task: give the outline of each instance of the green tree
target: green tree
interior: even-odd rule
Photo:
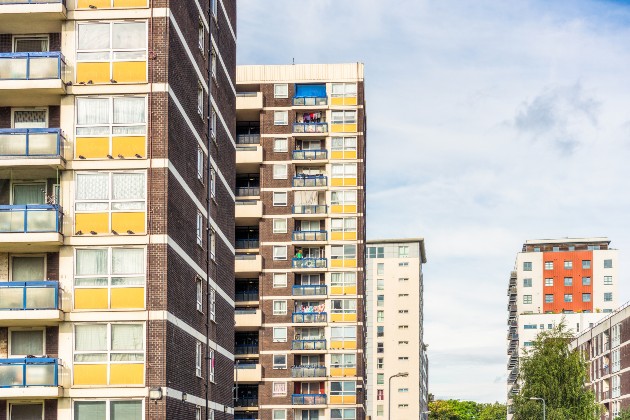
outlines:
[[[471,401],[452,400],[437,400],[429,402],[429,410],[430,412],[429,419],[434,420],[506,420],[506,408],[504,404],[497,403],[493,404],[482,404]]]
[[[520,393],[513,398],[514,420],[538,420],[542,418],[542,402],[530,398],[543,398],[546,403],[547,420],[599,420],[600,407],[596,402],[594,393],[589,389],[585,387],[587,376],[587,363],[577,350],[571,351],[569,346],[572,336],[563,320],[555,329],[541,332],[533,343],[532,349],[526,352],[525,356],[521,358],[520,379],[523,384]]]
[[[618,417],[615,418],[615,420],[630,420],[630,409],[625,409],[623,410],[622,410]]]
[[[496,402],[493,404],[483,404],[477,420],[506,420],[507,416],[506,405]]]

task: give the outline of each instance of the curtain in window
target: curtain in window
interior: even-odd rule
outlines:
[[[109,176],[105,173],[99,173],[97,174],[77,174],[76,191],[76,200],[108,200],[108,189]]]
[[[146,122],[146,105],[145,98],[141,97],[117,97],[113,99],[113,119],[114,124],[138,124]],[[127,132],[126,130],[135,130],[135,127],[117,127],[115,130],[115,134],[123,134]],[[142,131],[144,132],[144,127],[142,127]]]
[[[142,22],[126,22],[124,23],[114,23],[113,28],[112,35],[113,49],[145,49],[147,44],[146,23]]]
[[[14,52],[48,52],[48,37],[34,37],[32,38],[15,38],[14,45]]]
[[[12,281],[41,281],[46,279],[45,266],[44,257],[13,257],[11,261],[12,263]]]
[[[145,261],[144,254],[144,250],[139,248],[112,248],[112,274],[140,274],[144,273]]]
[[[142,351],[144,348],[144,340],[143,325],[139,324],[112,324],[112,339],[111,347],[112,351]],[[111,361],[139,361],[143,360],[143,355],[135,353],[118,353],[116,354],[111,354]]]
[[[19,355],[40,355],[44,354],[43,341],[43,330],[35,330],[31,331],[11,331],[11,349],[10,354],[14,356]]]
[[[47,112],[44,110],[15,110],[13,116],[13,128],[46,128],[46,116]]]
[[[89,401],[76,401],[74,404],[74,420],[106,420],[106,401],[99,401],[95,402]]]
[[[40,404],[11,404],[10,409],[10,420],[41,420],[43,411],[43,404],[39,403]]]
[[[108,49],[110,45],[109,43],[110,39],[110,23],[92,23],[88,24],[80,24],[78,27],[78,50],[91,50]]]
[[[46,185],[43,183],[40,184],[14,184],[13,189],[13,204],[19,205],[36,204],[45,204],[45,197]]]
[[[141,420],[143,410],[142,401],[111,401],[110,410],[110,420]]]
[[[113,200],[144,200],[145,196],[145,189],[144,174],[140,173],[113,173],[112,188],[113,189],[112,196]]]
[[[109,116],[109,98],[76,98],[77,112],[77,125],[106,125],[110,123]],[[91,133],[83,132],[81,134],[89,134]],[[99,134],[95,132],[94,134]]]
[[[107,249],[78,249],[76,253],[76,274],[80,276],[91,275],[108,275],[108,254]]]
[[[296,191],[294,194],[294,199],[295,205],[318,205],[318,191]]]
[[[75,350],[80,351],[107,351],[107,324],[93,324],[91,325],[75,325]],[[88,361],[91,359],[81,360],[81,355],[75,355],[75,361],[81,362],[82,361]]]

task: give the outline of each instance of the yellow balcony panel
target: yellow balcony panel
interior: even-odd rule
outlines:
[[[331,105],[339,106],[344,105],[344,98],[342,97],[332,97],[331,100]]]
[[[342,124],[333,124],[335,123],[331,124],[331,132],[333,133],[337,133],[344,132],[344,125]]]
[[[108,309],[109,307],[108,288],[78,288],[74,290],[74,308],[78,310],[87,310]]]
[[[333,313],[335,314],[331,314],[331,321],[334,322],[356,322],[357,318],[357,314],[353,314]]]
[[[147,61],[135,61],[133,62],[113,62],[113,79],[120,83],[147,83]]]
[[[335,313],[333,314],[331,314],[331,322],[339,322],[343,321],[344,316],[343,314]]]
[[[67,18],[67,11],[65,6],[61,0],[53,1],[47,2],[25,4],[24,2],[10,1],[6,4],[0,3],[0,27],[3,33],[11,34],[54,33],[61,32],[61,28],[62,22]]]
[[[339,160],[344,159],[344,152],[342,151],[337,151],[333,150],[331,153],[331,159],[335,160]]]
[[[80,62],[76,64],[76,82],[78,83],[82,82],[87,83],[92,80],[92,84],[98,84],[111,83],[110,68],[110,62]]]
[[[356,404],[356,396],[348,395],[344,396],[332,395],[330,397],[330,404]]]
[[[78,0],[77,4],[77,8],[80,9],[86,8],[91,8],[90,5],[99,9],[104,8],[110,8],[111,6],[111,0]]]
[[[331,186],[335,187],[344,186],[344,179],[342,178],[331,178]]]
[[[262,370],[260,364],[256,364],[253,369],[249,368],[234,369],[234,381],[238,380],[239,383],[250,382],[260,382],[262,379]]]
[[[106,159],[109,153],[109,138],[105,137],[77,137],[75,141],[76,144],[75,149],[75,158],[80,158],[80,156],[87,159]]]
[[[355,377],[356,375],[356,368],[331,368],[330,371],[330,375],[334,377]]]
[[[339,259],[332,259],[331,262],[331,267],[334,268],[341,268],[345,265],[343,265],[343,260]]]
[[[344,178],[344,182],[343,185],[346,186],[356,186],[357,184],[357,178]]]
[[[344,287],[342,286],[331,286],[330,290],[330,294],[333,295],[342,295],[344,290]]]
[[[140,8],[147,7],[147,1],[145,0],[114,0],[114,4],[113,4],[115,8]]]
[[[146,136],[125,136],[123,137],[112,137],[112,151],[111,155],[115,158],[120,155],[126,158],[137,158],[136,154],[144,158],[147,156],[146,149]]]
[[[331,340],[330,344],[330,348],[333,349],[356,349],[356,341],[349,341],[347,340],[343,341],[339,341]]]
[[[357,240],[357,233],[355,232],[344,232],[343,239],[346,240],[350,240],[354,241]]]
[[[353,97],[332,97],[331,100],[331,105],[340,106],[356,106],[357,104],[357,97],[355,96]]]
[[[144,309],[145,305],[145,289],[141,286],[136,288],[115,288],[111,289],[111,309]]]
[[[357,211],[357,206],[355,205],[332,205],[331,208],[331,213],[341,214],[342,213],[356,213]]]
[[[109,227],[109,213],[77,213],[75,216],[75,232],[81,231],[84,235],[88,234],[92,231],[102,234],[107,234],[111,233],[111,229]]]
[[[343,232],[331,232],[331,240],[336,241],[343,240]]]
[[[107,385],[107,364],[74,364],[73,369],[74,372],[73,385]]]
[[[146,232],[145,223],[145,212],[119,212],[115,213],[112,213],[112,229],[120,234],[125,234],[129,231],[133,232],[133,234],[142,234]]]
[[[110,369],[110,385],[144,385],[144,364],[142,363],[136,364],[126,363],[124,364],[111,364]]]
[[[347,260],[343,260],[343,267],[350,268],[358,267],[357,266],[357,260],[355,259],[345,259]]]

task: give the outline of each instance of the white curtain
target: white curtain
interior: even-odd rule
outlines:
[[[87,24],[78,24],[78,50],[91,50],[108,49],[110,45],[110,23],[91,23]]]
[[[112,324],[112,344],[111,349],[114,351],[126,351],[133,350],[142,351],[144,348],[144,341],[143,324]]]
[[[145,196],[145,177],[143,173],[113,173],[112,186],[113,192],[111,197],[115,200],[130,200],[134,199],[139,200],[144,200]]]
[[[110,412],[110,420],[138,420],[142,419],[143,407],[142,401],[111,401]]]
[[[112,274],[143,274],[145,265],[144,250],[140,248],[112,248]]]
[[[76,200],[108,200],[108,190],[109,176],[105,173],[98,173],[96,174],[77,174],[76,191]]]
[[[77,125],[101,125],[110,123],[109,112],[110,106],[110,102],[108,98],[76,98],[77,112]]]
[[[106,401],[76,401],[74,404],[74,420],[106,420]]]
[[[76,253],[76,273],[78,276],[93,275],[108,275],[108,254],[107,249],[78,249]]]
[[[44,269],[45,265],[44,257],[13,257],[11,261],[12,263],[12,281],[41,281],[46,279],[46,274]]]
[[[295,205],[318,205],[318,191],[296,191],[294,194],[294,201]]]
[[[146,23],[142,22],[126,22],[124,23],[114,23],[113,26],[112,37],[113,49],[147,49],[147,42]]]
[[[19,205],[34,204],[44,204],[45,200],[46,184],[42,183],[40,184],[14,184],[13,189],[13,204]]]
[[[146,122],[146,102],[144,97],[115,97],[113,100],[113,122],[116,124],[133,124]]]
[[[23,331],[11,331],[11,348],[10,355],[14,356],[19,355],[23,356],[28,355],[40,355],[44,354],[43,341],[43,330],[34,330],[30,331],[27,330]]]
[[[75,325],[75,351],[107,351],[107,324],[92,324],[90,325]],[[77,359],[82,355],[75,355],[75,361],[89,361],[87,360],[81,360]]]

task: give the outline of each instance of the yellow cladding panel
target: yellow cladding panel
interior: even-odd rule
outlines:
[[[355,178],[346,178],[345,177],[343,186],[356,186],[357,184],[357,179]]]
[[[145,233],[145,212],[122,212],[120,213],[112,213],[112,230],[122,234],[127,233],[127,231],[132,231],[134,234]]]
[[[107,364],[82,365],[75,364],[73,367],[74,371],[74,385],[107,385]]]
[[[346,286],[343,293],[351,295],[356,295],[357,293],[357,287],[355,286]]]
[[[343,211],[343,206],[341,205],[331,205],[331,212],[334,213],[342,213]]]
[[[345,151],[344,154],[343,158],[346,159],[357,159],[357,152],[355,151]]]
[[[331,368],[330,371],[330,376],[343,377],[352,377],[356,376],[356,368]]]
[[[90,80],[94,84],[110,83],[110,62],[77,62],[76,81],[88,83]]]
[[[344,127],[344,131],[347,132],[357,132],[358,128],[358,126],[355,122],[355,124],[345,124]]]
[[[147,81],[146,68],[146,61],[142,61],[138,62],[113,62],[113,79],[120,83],[132,83],[145,82]]]
[[[106,137],[92,137],[94,138],[76,137],[76,148],[75,157],[83,156],[85,158],[100,158],[105,159],[107,154],[109,154],[109,139]]]
[[[143,309],[144,307],[145,288],[113,288],[111,291],[111,309]]]
[[[346,159],[357,159],[357,152],[355,151],[332,151],[331,154],[331,159],[341,160]]]
[[[356,341],[350,341],[346,340],[344,341],[331,341],[330,345],[331,349],[356,349]]]
[[[333,313],[335,314],[331,314],[331,322],[356,322],[357,318],[356,314],[341,314]]]
[[[335,241],[339,240],[343,240],[343,232],[332,232],[331,235],[331,240],[335,240]]]
[[[345,261],[344,259],[343,267],[349,268],[353,267],[357,267],[357,260],[355,259],[346,259]]]
[[[331,186],[336,187],[345,185],[344,184],[344,179],[342,178],[332,178],[331,181]]]
[[[331,267],[334,268],[342,268],[343,266],[343,260],[339,259],[335,259],[331,260]]]
[[[344,235],[344,240],[357,240],[357,233],[355,232],[345,232]]]
[[[82,289],[74,289],[74,308],[79,310],[84,309],[106,309],[109,307],[108,296],[108,289],[104,288],[92,289]]]
[[[331,105],[344,105],[344,98],[342,97],[332,97],[331,100]]]
[[[111,0],[78,0],[77,7],[77,8],[81,9],[82,8],[90,8],[90,6],[94,6],[97,8],[109,8],[111,4]]]
[[[341,396],[331,395],[330,398],[330,404],[356,404],[356,396],[349,395],[347,396]]]
[[[332,285],[330,294],[333,295],[355,295],[357,292],[356,286],[333,286]]]
[[[343,286],[332,286],[330,289],[330,294],[333,295],[342,295],[344,290]]]
[[[348,105],[355,106],[357,105],[357,97],[347,97],[345,98],[344,99],[344,105]]]
[[[343,209],[343,213],[356,213],[357,211],[357,206],[355,205],[345,205]]]
[[[125,137],[112,137],[112,156],[115,158],[122,154],[123,157],[134,158],[136,154],[146,158],[146,136],[127,136]]]
[[[344,159],[344,152],[342,151],[332,151],[331,154],[331,159],[335,160],[338,159]]]
[[[114,0],[114,7],[146,7],[147,5],[147,1],[145,0]]]
[[[331,132],[336,133],[340,132],[344,132],[344,125],[342,124],[331,124]]]
[[[76,213],[75,216],[75,231],[82,231],[84,235],[88,234],[92,231],[99,233],[110,233],[109,224],[109,213]]]
[[[111,364],[110,369],[110,385],[140,385],[144,384],[144,364]]]
[[[344,315],[345,314],[335,313],[333,314],[331,314],[331,322],[338,322],[343,321]]]

